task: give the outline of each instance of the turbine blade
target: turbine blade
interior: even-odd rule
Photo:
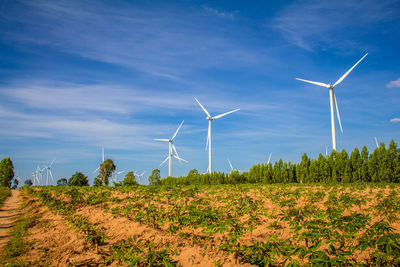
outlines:
[[[340,116],[337,102],[336,96],[334,93],[334,100],[337,114],[340,127],[342,133],[343,133],[343,129],[342,128]]]
[[[99,170],[99,166],[97,169],[93,171],[93,174],[97,172]]]
[[[184,122],[184,119],[176,131],[171,139],[172,140],[173,140],[179,131]]]
[[[176,155],[179,157],[179,156],[173,143],[172,146],[172,147]]]
[[[228,158],[228,162],[230,166],[231,170],[232,171],[233,171],[233,167],[229,159]]]
[[[152,139],[155,141],[162,141],[169,142],[169,139]]]
[[[169,156],[165,157],[167,158],[159,165],[162,166],[169,158]]]
[[[269,158],[267,164],[269,164],[271,159],[272,153],[272,151],[269,156]]]
[[[353,69],[369,54],[367,52],[355,65],[351,68],[341,77],[339,79],[333,86],[334,87],[342,82]]]
[[[379,144],[377,138],[375,136],[375,140],[377,148],[379,148]]]
[[[55,157],[50,164],[51,167],[53,163],[54,163],[56,159]]]
[[[53,176],[51,170],[49,170],[49,173],[52,181],[54,182]]]
[[[239,108],[240,109],[236,109],[222,114],[218,115],[214,117],[213,118],[213,119],[217,119],[227,115],[229,114],[237,111],[241,109]]]
[[[189,162],[175,155],[173,156],[180,161],[183,161],[187,163]]]
[[[211,116],[206,109],[202,106],[200,102],[195,98],[195,99],[199,105],[200,105],[203,110],[207,115],[207,116],[211,117]]]
[[[298,80],[309,83],[320,86],[325,87],[329,89],[329,85],[324,83],[312,81],[302,79],[298,78],[295,78]]]

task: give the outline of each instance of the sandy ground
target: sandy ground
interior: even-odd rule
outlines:
[[[0,210],[0,250],[6,245],[9,239],[10,235],[10,228],[14,225],[15,221],[15,220],[20,214],[20,209],[21,203],[20,192],[17,190],[11,190],[11,195],[8,199],[7,198],[3,204],[3,206]]]

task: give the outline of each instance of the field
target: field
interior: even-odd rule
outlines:
[[[24,198],[24,213],[29,222],[25,239],[26,249],[5,260],[28,265],[82,265],[181,266],[244,266],[324,264],[335,265],[400,265],[400,185],[390,184],[305,185],[297,184],[261,185],[238,185],[169,187],[161,186],[114,187],[38,187],[22,189]]]

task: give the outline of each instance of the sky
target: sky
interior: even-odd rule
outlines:
[[[170,138],[184,119],[184,124],[174,140],[179,156],[189,163],[173,162],[173,176],[181,176],[196,168],[201,174],[207,171],[209,153],[205,150],[208,122],[205,114],[194,97],[214,116],[240,107],[239,111],[213,121],[212,132],[213,170],[229,172],[228,158],[236,169],[247,170],[255,164],[267,161],[272,152],[271,162],[281,159],[298,163],[303,152],[314,158],[332,148],[329,93],[328,89],[299,81],[295,77],[332,84],[368,52],[367,57],[335,88],[343,130],[342,134],[336,119],[337,149],[350,151],[365,145],[371,150],[375,149],[375,137],[381,142],[399,141],[400,127],[400,49],[400,2],[380,0],[340,1],[122,1],[54,1],[46,0],[28,1],[2,0],[0,4],[0,158],[11,157],[22,182],[30,177],[37,166],[44,167],[56,158],[51,170],[55,179],[70,178],[77,170],[88,176],[91,184],[95,176],[93,172],[101,162],[101,148],[105,149],[105,157],[113,159],[118,171],[145,172],[146,182],[153,169],[160,168],[162,177],[168,176],[168,164],[159,165],[168,156],[168,143],[153,141],[153,138]]]

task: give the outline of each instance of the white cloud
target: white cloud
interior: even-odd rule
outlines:
[[[358,36],[367,34],[373,24],[379,22],[383,21],[396,14],[396,8],[393,8],[392,1],[379,1],[373,0],[351,1],[307,1],[298,1],[284,8],[273,21],[273,27],[279,30],[285,39],[291,43],[301,48],[309,50],[332,48],[343,51],[347,51],[355,49],[359,50],[360,45]]]
[[[389,121],[392,122],[396,123],[400,122],[400,118],[394,118]]]
[[[209,7],[205,5],[203,5],[203,9],[208,12],[222,18],[227,18],[232,19],[234,18],[237,11],[234,13],[229,12],[225,11],[221,11],[217,9]]]
[[[386,86],[388,88],[400,87],[400,78],[398,78],[398,79],[394,81],[390,81]]]

